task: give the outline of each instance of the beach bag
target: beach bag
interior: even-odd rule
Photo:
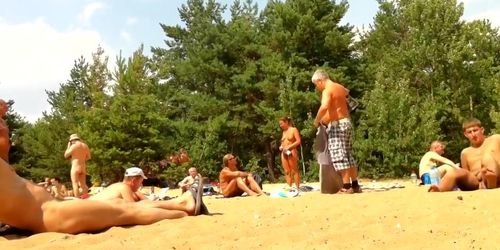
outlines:
[[[348,94],[347,99],[348,109],[350,113],[355,111],[358,107],[359,105],[359,101],[351,96],[349,95]]]
[[[262,190],[262,188],[263,180],[261,176],[257,174],[253,174],[253,177],[254,179],[257,183]]]

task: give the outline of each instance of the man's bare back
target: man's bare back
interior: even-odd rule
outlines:
[[[65,153],[65,158],[67,158],[71,160],[71,164],[75,171],[84,172],[86,171],[86,161],[90,159],[90,151],[88,145],[81,141],[75,141],[72,145],[71,143]]]
[[[70,137],[66,151],[65,150],[64,157],[71,160],[71,168],[70,175],[72,183],[72,187],[74,195],[78,197],[80,194],[80,187],[82,192],[83,195],[87,195],[88,191],[88,187],[86,183],[86,179],[87,169],[86,162],[91,158],[90,153],[89,147],[85,143],[81,141],[77,134],[72,134]]]
[[[104,201],[108,200],[123,199],[127,201],[133,201],[138,202],[136,201],[144,200],[144,195],[143,195],[138,192],[134,192],[131,188],[131,187],[121,182],[117,183],[115,183],[106,188],[102,191],[97,194],[90,197],[89,199],[92,200],[104,200]]]

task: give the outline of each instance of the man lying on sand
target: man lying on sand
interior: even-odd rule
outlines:
[[[237,167],[237,160],[235,156],[231,154],[226,154],[223,158],[223,168],[220,173],[219,179],[220,183],[220,186],[223,196],[227,198],[232,197],[240,196],[244,193],[246,193],[250,196],[259,196],[265,194],[253,177],[252,173],[238,171]]]
[[[45,232],[76,233],[99,231],[114,226],[151,224],[161,220],[179,218],[187,216],[186,212],[178,210],[170,210],[154,207],[146,203],[138,202],[109,202],[94,200],[80,200],[58,201],[51,196],[44,188],[22,178],[15,173],[11,171],[10,167],[4,160],[0,159],[0,221],[17,228],[31,231],[35,233]]]
[[[190,215],[208,214],[208,210],[204,204],[202,199],[203,187],[200,183],[201,179],[201,175],[198,175],[189,191],[177,198],[165,201],[150,201],[142,193],[138,191],[146,177],[141,169],[137,167],[133,167],[126,170],[123,181],[118,183],[114,183],[102,191],[90,197],[89,200],[112,201],[113,203],[118,202],[137,202],[147,206],[175,211],[176,210],[184,212]]]
[[[430,149],[421,159],[419,166],[419,176],[424,183],[424,176],[429,174],[430,170],[434,167],[438,167],[437,168],[442,178],[446,173],[455,169],[460,168],[454,162],[442,156],[444,154],[445,146],[443,142],[439,141],[433,141],[431,144]]]
[[[461,167],[455,171],[447,172],[443,177],[440,184],[431,186],[429,192],[446,191],[451,191],[456,184],[463,191],[472,190],[476,190],[480,187],[487,188],[495,188],[499,186],[500,182],[500,135],[496,134],[489,137],[485,137],[483,128],[479,120],[473,118],[463,122],[463,129],[465,137],[469,140],[470,146],[461,151]]]

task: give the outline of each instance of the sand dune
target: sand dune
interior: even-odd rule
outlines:
[[[89,249],[453,249],[499,249],[500,238],[496,236],[500,229],[500,189],[469,192],[427,193],[425,187],[419,187],[409,182],[401,182],[406,187],[380,192],[368,192],[352,195],[324,195],[317,192],[305,193],[293,198],[247,197],[228,199],[209,197],[205,199],[212,215],[193,217],[164,221],[149,226],[115,227],[98,234],[87,234],[71,235],[56,233],[44,233],[18,239],[14,236],[0,237],[0,249],[74,249],[78,248]],[[269,185],[264,187],[264,191],[271,191],[278,186]]]

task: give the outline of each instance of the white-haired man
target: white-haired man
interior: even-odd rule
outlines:
[[[317,113],[314,123],[315,127],[323,126],[327,126],[328,142],[328,149],[333,167],[340,173],[343,183],[343,188],[337,193],[344,193],[349,194],[362,192],[357,179],[358,171],[358,167],[354,157],[352,146],[352,142],[353,130],[349,115],[348,102],[349,91],[345,87],[338,83],[331,81],[326,71],[322,70],[316,70],[311,79],[316,88],[322,93],[321,98],[321,105]]]

